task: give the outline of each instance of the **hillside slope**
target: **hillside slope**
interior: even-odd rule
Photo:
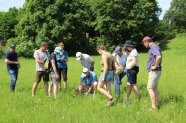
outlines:
[[[186,33],[180,33],[182,34],[177,34],[175,38],[169,41],[170,42],[165,45],[161,46],[163,50],[164,53],[169,53],[167,54],[171,53],[182,54],[186,54]]]

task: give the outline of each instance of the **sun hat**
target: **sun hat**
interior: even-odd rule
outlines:
[[[86,75],[87,72],[89,72],[89,69],[87,68],[83,68],[83,75]]]
[[[12,45],[11,43],[10,48],[15,49],[15,45],[13,43]]]
[[[61,53],[62,50],[61,47],[56,47],[54,51],[58,53]]]
[[[134,43],[130,40],[127,40],[124,45],[124,46],[129,47],[135,47]]]

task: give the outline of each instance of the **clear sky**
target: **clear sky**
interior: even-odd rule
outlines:
[[[7,10],[11,7],[12,7],[16,6],[14,7],[18,8],[22,7],[25,1],[26,0],[0,0],[0,11],[9,11]],[[162,13],[159,18],[162,20],[163,18],[163,16],[168,9],[169,9],[170,5],[170,2],[173,0],[157,0],[159,4],[159,5],[162,9]]]

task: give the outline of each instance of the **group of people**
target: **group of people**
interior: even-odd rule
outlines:
[[[128,103],[132,89],[133,89],[137,100],[139,100],[139,92],[137,84],[137,75],[139,71],[139,63],[138,54],[135,43],[131,40],[127,40],[123,46],[117,46],[115,49],[113,54],[107,51],[105,45],[98,45],[97,50],[101,57],[101,63],[102,65],[101,74],[98,81],[95,71],[94,73],[94,66],[95,62],[88,54],[84,54],[80,52],[77,52],[76,55],[77,60],[79,60],[83,67],[82,72],[80,76],[80,83],[76,90],[77,93],[80,94],[84,92],[87,95],[91,93],[95,96],[96,90],[97,90],[108,98],[107,106],[112,105],[115,101],[115,100],[112,94],[111,87],[111,83],[115,80],[115,93],[120,95],[120,88],[121,82],[123,77],[126,76],[128,89],[127,90],[126,100]],[[51,54],[47,51],[48,45],[46,42],[42,42],[39,49],[34,52],[34,56],[36,64],[36,78],[32,88],[32,96],[34,96],[39,83],[43,77],[46,95],[50,97],[51,96],[51,92],[53,89],[54,96],[56,99],[58,94],[58,90],[61,89],[61,80],[63,76],[64,88],[65,90],[67,87],[67,72],[68,68],[67,65],[68,57],[68,53],[64,49],[64,45],[65,44],[61,43],[55,48],[53,53]],[[158,100],[158,80],[161,75],[161,64],[162,58],[161,49],[155,44],[153,42],[151,37],[145,36],[141,42],[148,50],[148,55],[149,53],[147,64],[147,70],[149,74],[147,88],[152,104],[152,109],[156,109],[159,107]],[[6,65],[7,63],[8,72],[11,78],[10,90],[14,92],[18,74],[18,70],[20,66],[17,53],[15,51],[15,46],[11,45],[10,50],[6,53],[5,60]],[[114,66],[114,58],[122,68],[122,70],[119,74],[115,74],[116,69]],[[46,70],[45,64],[49,61],[50,70]],[[51,83],[48,86],[48,81]],[[50,79],[48,78],[50,73]]]

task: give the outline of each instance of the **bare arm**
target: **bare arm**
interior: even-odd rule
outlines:
[[[103,80],[100,81],[104,81],[104,80],[106,76],[106,74],[108,70],[108,63],[106,58],[103,54],[102,56],[102,60],[104,65],[103,74]]]
[[[57,76],[58,75],[57,68],[56,70],[55,60],[51,60],[51,64],[54,72]]]
[[[158,67],[159,67],[162,57],[163,56],[156,56],[156,62],[154,66],[151,66],[151,70],[153,70],[157,68]]]
[[[37,57],[35,57],[35,61],[39,64],[44,64],[44,62]]]
[[[131,69],[136,66],[137,59],[138,58],[134,56],[133,55],[131,64],[130,69]]]
[[[19,62],[17,61],[10,61],[9,59],[5,59],[5,63],[8,64],[19,64]]]

